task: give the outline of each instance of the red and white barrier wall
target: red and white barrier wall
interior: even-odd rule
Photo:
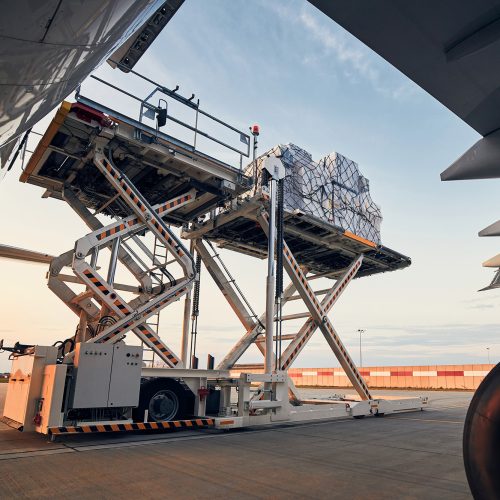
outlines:
[[[364,367],[360,370],[369,387],[378,388],[452,389],[457,390],[475,390],[487,374],[496,365],[488,364],[471,364],[467,365],[437,365],[415,366],[388,366]],[[352,387],[342,368],[291,368],[289,374],[296,386],[317,387]],[[230,372],[235,375],[241,372],[254,373],[262,373],[262,368],[251,365],[240,365]]]

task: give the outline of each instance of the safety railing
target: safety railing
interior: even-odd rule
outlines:
[[[156,120],[157,136],[166,133],[161,129],[171,123],[192,134],[190,140],[181,140],[190,146],[193,151],[204,152],[199,149],[199,142],[202,138],[227,150],[238,155],[239,159],[239,167],[243,168],[244,158],[249,158],[251,146],[250,135],[229,124],[221,119],[201,109],[199,99],[195,99],[195,93],[188,98],[178,92],[180,86],[170,89],[135,71],[127,68],[127,72],[134,75],[143,81],[154,86],[146,98],[142,98],[95,75],[91,75],[90,78],[121,94],[139,103],[138,121],[142,124],[144,119]],[[211,124],[221,128],[218,136],[199,127],[200,117],[208,121],[208,128]],[[182,117],[174,115],[170,108],[173,100],[183,106]],[[81,94],[80,87],[76,94],[76,100],[86,102],[86,97]],[[155,96],[159,97],[156,105],[152,100]],[[121,63],[115,63],[118,67]],[[191,117],[187,114],[191,112]]]

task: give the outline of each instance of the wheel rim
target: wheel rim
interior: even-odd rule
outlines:
[[[158,421],[172,420],[178,412],[179,406],[179,400],[177,396],[173,391],[167,389],[159,391],[151,398],[148,409],[149,415],[153,420]]]

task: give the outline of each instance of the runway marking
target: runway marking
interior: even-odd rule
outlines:
[[[447,409],[454,409],[461,408],[465,409],[469,407],[468,403],[467,405],[447,406],[441,406],[433,407],[431,406],[426,408],[425,411],[429,411],[427,410],[434,411],[439,411]]]
[[[421,421],[430,422],[447,423],[462,424],[465,422],[461,421],[441,420],[437,419],[425,419],[419,418],[403,417],[399,417],[399,416],[395,418],[410,420]]]
[[[14,459],[34,457],[46,455],[51,455],[63,453],[71,453],[75,451],[75,450],[68,448],[63,447],[61,448],[56,448],[49,450],[40,450],[20,452],[15,452],[7,453],[0,455],[0,460],[9,460]]]

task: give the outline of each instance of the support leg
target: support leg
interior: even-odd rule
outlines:
[[[324,310],[313,291],[309,285],[305,276],[285,242],[284,246],[285,268],[290,278],[295,285],[299,294],[304,302],[314,320],[320,329],[352,384],[355,389],[363,400],[371,399],[371,395],[367,385],[363,378],[359,372]],[[268,221],[265,215],[261,214],[258,218],[259,223],[266,234],[269,234],[269,226]]]

